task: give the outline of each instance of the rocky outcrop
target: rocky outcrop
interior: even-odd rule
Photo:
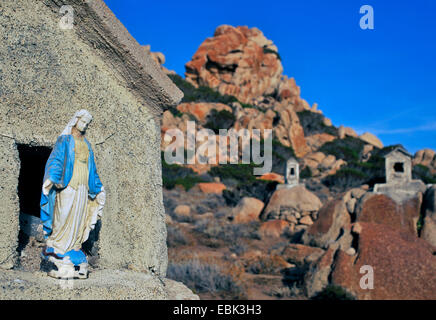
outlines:
[[[220,111],[225,110],[231,113],[233,112],[231,107],[221,103],[211,103],[199,102],[197,103],[182,103],[177,106],[177,110],[183,113],[190,114],[194,116],[196,120],[203,124],[206,122],[208,116],[212,110]]]
[[[376,147],[382,149],[384,146],[380,139],[378,138],[373,134],[367,132],[359,136],[359,138],[363,141]]]
[[[351,219],[346,207],[346,199],[338,197],[340,198],[331,201],[322,207],[318,214],[318,218],[313,225],[310,226],[303,235],[302,240],[304,244],[327,249],[331,245],[339,239],[345,232],[345,228],[349,231]]]
[[[168,75],[171,74],[173,75],[177,73],[176,72],[172,70],[169,70],[165,67],[163,65],[165,62],[165,56],[163,53],[159,52],[151,52],[151,48],[150,45],[143,45],[142,47],[151,57],[161,69],[164,73]]]
[[[281,256],[289,262],[301,267],[311,263],[318,260],[322,256],[325,251],[320,248],[308,246],[301,244],[291,243],[281,252]]]
[[[393,229],[400,231],[406,232],[413,235],[417,235],[417,223],[419,218],[422,199],[422,194],[419,194],[413,198],[409,199],[402,203],[398,203],[386,195],[382,194],[367,193],[362,199],[356,209],[356,221],[363,222],[367,222],[387,225]]]
[[[298,102],[300,90],[296,85],[294,80],[281,77],[283,69],[277,47],[256,28],[250,29],[244,26],[237,27],[222,25],[215,30],[214,36],[205,40],[200,46],[190,62],[186,63],[186,79],[195,86],[206,86],[216,89],[221,93],[235,96],[244,103],[252,103],[255,99],[265,95],[276,95],[281,98]]]
[[[422,149],[424,150],[419,150],[415,155],[413,161],[413,165],[421,165],[425,166],[429,168],[432,174],[436,174],[436,152],[430,149]]]
[[[358,299],[409,299],[431,300],[436,299],[436,277],[436,262],[435,249],[423,240],[416,237],[399,232],[384,224],[361,222],[358,227],[358,243],[357,254],[350,256],[340,249],[336,255],[331,276],[331,284],[341,286],[354,295]],[[374,272],[374,289],[362,289],[359,282],[366,272],[360,270],[362,266],[371,266]]]

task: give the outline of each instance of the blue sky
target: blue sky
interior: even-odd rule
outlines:
[[[165,66],[183,76],[185,63],[189,61],[201,43],[208,37],[212,36],[216,27],[223,24],[257,27],[278,46],[286,76],[294,77],[301,88],[301,96],[311,104],[317,102],[321,110],[338,126],[342,124],[354,128],[359,134],[368,131],[378,135],[385,145],[401,143],[412,153],[423,148],[436,149],[436,0],[343,0],[229,1],[173,1],[105,0],[106,3],[140,44],[150,44],[152,51],[160,51],[166,55]],[[359,28],[360,7],[367,4],[374,8],[374,30],[363,30]]]

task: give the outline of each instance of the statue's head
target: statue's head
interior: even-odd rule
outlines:
[[[61,134],[62,135],[68,135],[72,134],[72,129],[74,128],[76,129],[83,134],[85,133],[88,127],[92,120],[92,115],[87,111],[88,110],[82,109],[78,111],[77,111],[68,123],[67,125]]]
[[[92,120],[92,117],[88,112],[77,119],[77,122],[75,126],[77,130],[81,132],[82,134],[85,133],[89,125]]]

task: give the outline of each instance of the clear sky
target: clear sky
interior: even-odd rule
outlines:
[[[321,110],[338,126],[342,124],[354,128],[359,134],[368,131],[378,135],[385,145],[401,143],[412,153],[424,148],[436,149],[436,0],[327,0],[239,1],[235,0],[207,1],[167,1],[105,0],[106,3],[140,44],[150,44],[152,51],[160,51],[166,55],[165,67],[184,75],[184,64],[189,61],[201,43],[208,37],[212,36],[216,27],[223,24],[236,26],[245,25],[258,28],[275,43],[281,56],[285,74],[296,79],[297,84],[301,87],[301,96],[311,104],[317,102]],[[374,30],[363,30],[359,27],[360,7],[367,4],[374,8]]]

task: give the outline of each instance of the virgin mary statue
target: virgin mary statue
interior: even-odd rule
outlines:
[[[101,217],[102,211],[105,201],[105,194],[103,186],[97,173],[93,152],[90,144],[85,137],[86,130],[92,119],[91,113],[82,109],[75,114],[57,140],[46,164],[40,205],[41,209],[41,216],[46,242],[42,255],[44,261],[49,261],[51,266],[48,274],[53,277],[60,278],[88,278],[88,265],[86,256],[82,249],[82,245],[88,238],[90,231],[94,228],[98,218]]]

